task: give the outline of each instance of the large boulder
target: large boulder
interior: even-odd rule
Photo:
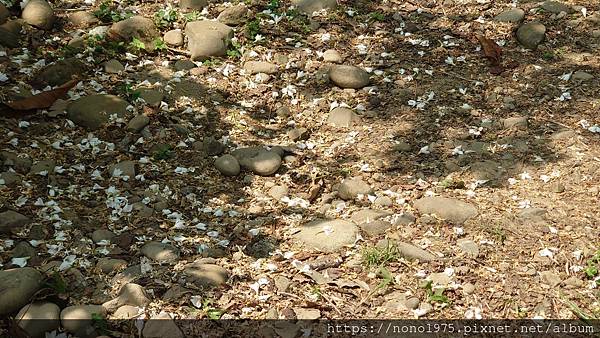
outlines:
[[[228,46],[234,35],[233,29],[225,24],[216,21],[204,20],[199,21],[189,22],[185,27],[185,33],[188,38],[188,49],[191,53],[192,60],[197,61],[202,61],[213,56],[223,56],[226,54]]]
[[[112,95],[102,94],[98,94],[80,98],[72,103],[67,108],[67,117],[76,124],[80,126],[94,130],[100,128],[104,123],[108,122],[110,115],[115,114],[119,117],[125,117],[127,114],[127,109],[128,103],[119,97]]]

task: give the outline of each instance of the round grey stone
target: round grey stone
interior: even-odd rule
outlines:
[[[183,271],[184,275],[186,275],[189,281],[190,281],[199,287],[212,287],[221,285],[225,283],[229,277],[228,271],[222,267],[218,265],[199,262],[195,262],[186,266]]]
[[[103,66],[106,73],[115,74],[122,72],[125,68],[124,67],[119,61],[115,59],[111,59],[111,60],[106,61]]]
[[[343,59],[341,55],[337,50],[329,49],[330,50],[326,50],[323,54],[323,58],[324,62],[338,63],[342,63]]]
[[[78,305],[76,306],[70,306],[65,308],[61,311],[60,316],[62,326],[66,331],[74,334],[80,337],[94,337],[98,336],[93,324],[99,317],[103,319],[106,315],[106,310],[100,305]]]
[[[509,22],[513,23],[522,21],[525,15],[525,13],[522,9],[518,8],[514,8],[509,10],[508,10],[501,13],[494,17],[494,21],[503,22]]]
[[[544,25],[538,22],[532,22],[521,25],[517,31],[517,38],[520,43],[525,47],[529,49],[536,49],[539,44],[545,39],[545,35],[546,29]]]
[[[434,196],[436,197],[425,197],[415,201],[414,206],[421,214],[434,214],[441,218],[456,224],[461,224],[473,217],[477,216],[478,212],[476,207],[468,203],[456,199]]]
[[[100,94],[83,97],[71,103],[67,109],[67,117],[77,125],[91,129],[99,129],[104,123],[108,122],[110,114],[117,114],[118,117],[125,117],[127,114],[127,109],[128,103],[124,100],[114,95]]]
[[[227,154],[218,158],[215,162],[215,166],[218,171],[222,174],[226,176],[237,176],[240,172],[241,169],[237,159],[231,155]]]
[[[0,234],[10,234],[11,232],[18,231],[24,226],[31,223],[31,219],[17,212],[11,210],[0,212]]]
[[[365,195],[372,193],[372,188],[365,182],[359,178],[349,178],[343,180],[340,184],[338,188],[338,193],[339,197],[345,200],[349,200],[354,199],[360,194]]]
[[[330,112],[327,122],[332,125],[336,127],[348,128],[359,123],[361,119],[352,109],[344,107],[337,107]]]
[[[370,83],[370,77],[368,73],[364,70],[358,67],[349,65],[335,65],[331,67],[329,73],[329,77],[332,82],[336,85],[342,88],[348,88],[359,89],[366,86]]]
[[[263,73],[268,74],[272,74],[276,73],[278,69],[277,65],[274,64],[269,62],[261,61],[247,61],[244,65],[244,69],[247,73],[252,74]]]
[[[21,329],[23,329],[30,337],[44,337],[45,333],[58,329],[60,326],[60,309],[58,305],[48,302],[36,302],[24,306],[15,317],[15,321]]]
[[[124,305],[128,305],[140,307],[145,307],[151,302],[147,295],[143,287],[137,284],[132,283],[128,283],[121,288],[117,297],[114,299],[104,303],[102,305],[107,311],[112,312],[116,310],[120,307]]]
[[[183,9],[193,11],[195,10],[200,11],[205,7],[207,6],[208,2],[207,0],[182,0],[180,1],[179,2],[179,6]]]
[[[6,315],[18,310],[30,301],[30,297],[36,292],[38,291],[41,286],[43,278],[41,273],[34,269],[29,267],[10,269],[0,271],[0,315]]]
[[[171,30],[165,33],[163,37],[164,42],[169,45],[174,46],[181,46],[184,44],[184,40],[183,33],[178,29],[174,30]]]
[[[314,249],[324,252],[333,252],[338,250],[345,246],[353,244],[358,233],[358,228],[354,223],[343,220],[316,220],[300,226],[300,231],[294,235],[294,238],[308,247]]]
[[[156,242],[147,242],[141,249],[142,254],[156,262],[161,263],[175,263],[179,258],[179,250],[175,247],[171,245],[166,243]]]
[[[30,0],[25,7],[22,12],[22,18],[29,24],[40,29],[47,30],[51,29],[55,20],[54,12],[52,8],[47,1],[40,0]]]
[[[229,7],[224,10],[218,15],[217,20],[227,25],[236,25],[243,24],[247,19],[249,11],[245,4],[240,4],[235,6]]]
[[[132,132],[139,132],[150,123],[150,119],[147,115],[143,114],[139,114],[134,117],[128,122],[127,126],[127,130],[131,131]]]
[[[69,15],[69,20],[73,25],[81,27],[88,27],[93,25],[99,22],[98,18],[88,11],[78,11]]]

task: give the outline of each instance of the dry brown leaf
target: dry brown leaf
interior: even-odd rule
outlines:
[[[494,66],[500,66],[501,62],[502,51],[500,47],[492,40],[485,37],[481,35],[475,35],[482,47],[484,55],[490,62]]]
[[[19,100],[7,103],[5,104],[9,107],[15,110],[25,110],[42,109],[47,108],[52,106],[55,101],[67,94],[68,91],[76,85],[79,81],[79,79],[74,79],[54,89],[44,92]]]

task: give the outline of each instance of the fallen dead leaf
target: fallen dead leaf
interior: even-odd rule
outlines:
[[[15,110],[19,110],[23,111],[27,110],[42,109],[51,107],[58,99],[66,95],[68,91],[76,85],[81,80],[77,79],[74,79],[54,89],[44,92],[19,100],[11,102],[6,103],[7,106]]]
[[[475,35],[482,47],[485,56],[490,62],[494,66],[500,66],[501,62],[502,52],[501,48],[492,40],[484,36],[480,35]]]

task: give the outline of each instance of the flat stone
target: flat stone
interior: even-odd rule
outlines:
[[[108,122],[110,115],[115,114],[119,117],[124,117],[128,114],[126,108],[129,104],[124,100],[114,95],[100,94],[85,96],[71,103],[67,109],[67,117],[76,124],[93,130],[101,127],[104,123]]]
[[[96,268],[100,270],[101,272],[105,274],[109,274],[127,267],[127,261],[126,261],[122,259],[116,259],[105,257],[99,259],[96,265]]]
[[[184,37],[182,32],[179,28],[175,30],[171,30],[165,33],[163,37],[164,42],[169,45],[174,46],[182,46],[184,43]]]
[[[156,242],[147,242],[141,249],[142,254],[156,262],[161,263],[175,263],[179,258],[179,249],[171,245],[166,243]]]
[[[276,288],[278,292],[287,292],[288,289],[291,284],[291,280],[283,276],[276,276],[274,279],[274,283]]]
[[[514,9],[507,10],[499,14],[493,19],[494,21],[503,22],[517,23],[522,21],[525,17],[525,13],[522,9],[518,8],[512,8]]]
[[[542,24],[538,22],[530,22],[520,26],[516,33],[518,41],[526,48],[531,49],[536,49],[537,47],[545,38],[546,27]]]
[[[568,14],[573,13],[574,11],[573,7],[567,4],[557,1],[544,1],[541,6],[541,8],[548,12],[556,14],[558,14],[561,12],[565,12]]]
[[[11,253],[11,257],[15,258],[26,257],[33,258],[37,256],[35,248],[31,246],[28,242],[24,241],[20,241],[22,242],[17,243],[13,249]]]
[[[40,29],[46,30],[50,30],[54,23],[56,18],[53,10],[49,3],[45,1],[41,0],[30,0],[26,5],[22,12],[22,18],[30,25]]]
[[[208,2],[207,0],[183,0],[179,1],[179,7],[185,10],[192,11],[202,11],[203,8],[207,6]]]
[[[80,75],[84,72],[85,68],[82,62],[74,58],[67,58],[69,59],[60,60],[41,69],[41,71],[35,75],[33,83],[36,87],[41,88],[48,86],[59,86],[69,81],[73,78]]]
[[[199,262],[196,262],[189,264],[184,268],[183,273],[189,281],[199,287],[215,287],[226,283],[229,277],[229,272],[221,266],[214,264],[207,264]]]
[[[66,331],[76,335],[83,338],[99,336],[93,324],[100,318],[105,318],[106,314],[106,310],[100,305],[77,305],[75,306],[70,306],[63,309],[60,314],[61,322],[62,326]]]
[[[461,224],[471,218],[475,217],[478,213],[477,208],[470,204],[456,199],[441,197],[425,197],[415,201],[414,206],[421,214],[434,214],[441,218],[449,221],[455,224]]]
[[[427,251],[420,248],[409,243],[401,242],[396,242],[395,244],[400,254],[404,257],[408,259],[414,260],[418,260],[424,262],[436,260],[436,256]]]
[[[307,223],[300,227],[300,231],[294,235],[294,238],[308,247],[314,249],[324,252],[333,252],[338,250],[345,246],[353,244],[358,233],[358,228],[354,223],[343,220],[316,220],[311,222]]]
[[[282,158],[281,160],[282,152],[277,151],[275,148],[268,150],[261,147],[250,147],[248,148],[242,148],[234,150],[231,154],[233,156],[238,160],[240,166],[253,172],[258,175],[265,176],[269,176],[277,172],[282,163]]]
[[[139,90],[139,97],[145,101],[147,105],[154,107],[158,107],[161,103],[164,98],[164,93],[158,90],[152,89],[144,88]]]
[[[106,61],[103,65],[106,73],[115,74],[122,72],[125,68],[124,67],[119,61],[115,59],[113,59]]]
[[[101,305],[108,311],[112,312],[124,305],[128,305],[135,306],[142,308],[147,306],[151,302],[147,295],[143,287],[137,284],[132,283],[128,283],[121,288],[117,297]]]
[[[240,4],[235,6],[229,7],[225,9],[218,15],[217,20],[227,25],[238,25],[242,24],[247,21],[249,10],[245,4]]]
[[[10,12],[9,11],[6,7],[5,5],[0,3],[0,25],[5,23],[10,16]]]
[[[576,276],[572,276],[562,282],[565,286],[568,286],[574,288],[579,288],[584,286],[584,282]]]
[[[117,163],[113,165],[109,168],[109,174],[114,177],[123,177],[127,176],[130,181],[134,179],[136,175],[135,168],[135,164],[133,161],[127,160],[126,161],[122,161]]]
[[[394,215],[392,218],[392,223],[394,226],[403,225],[408,225],[413,223],[416,221],[416,217],[410,213],[404,212],[403,213]]]
[[[549,287],[554,287],[558,286],[561,282],[562,281],[559,275],[551,271],[542,271],[544,272],[540,272],[540,279],[542,283],[551,286]]]
[[[174,65],[175,70],[179,71],[188,70],[199,69],[203,69],[198,67],[197,67],[195,63],[190,60],[185,59],[183,60],[177,60]],[[193,75],[194,75],[193,72],[189,72]]]
[[[358,195],[366,195],[372,193],[372,189],[369,184],[368,184],[359,178],[347,178],[342,181],[338,187],[338,196],[345,200],[349,200],[357,198]]]
[[[392,227],[392,224],[386,221],[378,220],[375,221],[362,223],[359,224],[359,228],[368,236],[372,236],[371,237],[380,235],[384,233],[390,228]]]
[[[10,48],[16,48],[20,46],[19,35],[10,31],[3,27],[0,27],[0,46],[2,46]]]
[[[393,205],[393,201],[390,197],[386,196],[379,196],[373,201],[373,205],[386,207],[391,206]]]
[[[545,217],[547,213],[546,209],[540,208],[523,208],[525,209],[521,209],[517,215],[521,220],[526,221],[537,222],[541,222],[545,221]]]
[[[127,320],[136,318],[136,317],[140,316],[141,309],[139,307],[128,305],[123,305],[116,310],[111,317],[111,319],[123,320]]]
[[[348,128],[360,123],[361,119],[352,109],[344,107],[337,107],[332,110],[329,115],[327,122],[335,127],[339,127]]]
[[[280,200],[288,194],[288,190],[290,190],[285,186],[277,185],[270,188],[268,193],[269,195],[270,196],[276,200]]]
[[[594,79],[594,77],[593,75],[583,71],[577,71],[575,72],[574,72],[571,78],[572,81],[589,81]]]
[[[175,322],[168,313],[164,312],[160,312],[159,314],[151,316],[144,326],[142,333],[143,338],[183,338],[184,335]]]
[[[528,126],[528,118],[519,116],[517,117],[513,117],[507,118],[503,120],[503,124],[504,128],[510,129],[511,128],[521,128],[526,129]]]
[[[213,56],[223,56],[226,54],[228,46],[232,38],[234,33],[232,28],[220,22],[207,20],[188,22],[185,27],[185,33],[188,38],[188,49],[191,54],[191,59],[195,61],[203,61]]]
[[[247,73],[252,74],[262,73],[269,74],[273,74],[277,72],[278,68],[278,66],[272,63],[263,61],[247,61],[244,65],[244,69]]]
[[[140,263],[129,267],[115,275],[111,281],[113,285],[130,283],[140,279],[145,275],[142,272]]]
[[[147,115],[143,114],[139,114],[135,116],[128,122],[127,126],[127,130],[133,132],[139,132],[150,123],[150,119]]]
[[[474,285],[471,283],[466,283],[462,285],[463,292],[467,295],[471,294],[476,290],[475,285]]]
[[[377,210],[373,209],[363,209],[355,212],[351,215],[351,220],[358,224],[365,223],[369,223],[391,215],[392,213],[388,211]]]
[[[215,167],[219,172],[225,176],[237,176],[240,172],[241,169],[238,161],[233,155],[227,154],[218,158],[215,162]]]
[[[296,315],[297,320],[313,320],[317,319],[321,317],[320,309],[294,307],[292,309]]]
[[[366,86],[370,83],[370,78],[369,74],[361,68],[355,66],[347,65],[333,65],[329,71],[329,77],[332,82],[339,87],[346,88],[359,89]]]
[[[49,175],[52,174],[56,165],[54,160],[41,160],[33,164],[30,170],[30,174],[36,175],[45,172],[45,175]]]
[[[8,210],[0,213],[0,234],[8,234],[20,231],[22,227],[23,227],[32,222],[30,218],[12,210]]]
[[[471,240],[467,239],[458,239],[457,243],[460,249],[464,252],[476,258],[479,254],[479,248],[478,244]]]
[[[112,232],[108,230],[104,229],[96,229],[91,235],[92,240],[94,243],[98,243],[102,241],[112,241],[112,240],[116,235]]]
[[[19,327],[27,333],[31,337],[44,337],[46,332],[50,332],[56,330],[60,327],[60,309],[58,305],[48,302],[33,302],[35,303],[28,304],[23,307],[15,317],[15,321]]]
[[[69,20],[72,24],[76,26],[86,28],[84,27],[89,27],[98,23],[99,21],[97,17],[93,15],[94,14],[89,11],[77,11],[69,15]]]
[[[41,288],[43,279],[42,274],[33,268],[27,267],[23,268],[8,269],[0,271],[0,315],[6,315],[18,310],[30,301],[30,298]]]
[[[307,14],[311,14],[314,12],[318,12],[322,10],[329,10],[333,9],[337,7],[337,0],[292,0],[292,4],[298,8],[302,12]]]
[[[130,43],[134,38],[139,40],[145,44],[145,49],[150,50],[154,50],[154,40],[161,36],[152,19],[137,15],[120,21],[113,24],[107,32],[107,37],[112,40],[121,41],[128,43]]]
[[[340,63],[343,61],[343,57],[341,55],[337,50],[329,49],[330,50],[326,50],[323,54],[323,61],[326,62],[336,63]]]
[[[428,277],[428,279],[432,281],[434,285],[446,286],[452,282],[452,277],[447,274],[443,272],[439,273],[431,273]]]

